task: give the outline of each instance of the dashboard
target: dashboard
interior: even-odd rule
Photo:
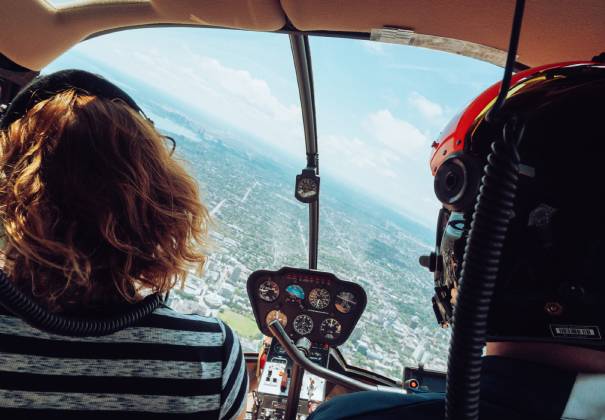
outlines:
[[[267,325],[277,318],[288,334],[294,341],[304,336],[312,342],[333,347],[341,345],[348,339],[364,310],[367,302],[367,297],[363,288],[355,283],[338,279],[334,274],[312,270],[285,267],[277,271],[259,270],[250,275],[247,282],[247,291],[258,327],[267,336],[272,336]]]

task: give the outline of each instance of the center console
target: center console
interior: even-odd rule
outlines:
[[[276,340],[273,339],[266,355],[266,360],[262,368],[257,389],[254,398],[254,406],[252,412],[252,418],[258,420],[285,420],[289,388],[291,386],[294,364],[283,348]],[[304,371],[301,384],[296,419],[305,420],[315,407],[325,400],[326,394],[326,380],[314,374]],[[309,359],[320,366],[327,367],[329,355],[329,348],[314,346],[310,348]]]

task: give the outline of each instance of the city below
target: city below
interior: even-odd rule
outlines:
[[[300,168],[270,158],[260,153],[241,147],[234,141],[199,125],[186,115],[147,99],[146,109],[159,128],[173,136],[177,143],[177,154],[200,184],[203,199],[213,220],[207,252],[209,257],[203,272],[191,271],[183,289],[172,291],[170,305],[180,311],[222,318],[239,334],[244,351],[258,352],[262,337],[254,319],[246,292],[246,280],[250,273],[259,269],[275,270],[284,266],[307,267],[308,209],[294,198],[294,178]],[[350,191],[324,177],[322,183],[318,269],[335,273],[341,279],[356,282],[365,288],[368,296],[368,305],[351,337],[340,349],[348,363],[394,378],[402,378],[403,367],[423,364],[426,368],[445,371],[450,331],[439,328],[431,308],[432,276],[418,264],[418,256],[430,252],[431,232],[405,217],[386,208],[359,193]]]

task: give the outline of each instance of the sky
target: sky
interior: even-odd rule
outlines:
[[[357,40],[314,37],[310,41],[315,86],[320,174],[323,182],[342,182],[369,195],[426,226],[433,227],[439,205],[433,193],[433,183],[428,164],[431,144],[448,121],[484,89],[500,79],[503,70],[493,65],[457,55],[419,48]],[[50,67],[57,68],[74,53],[87,56],[139,79],[180,100],[188,107],[201,111],[248,134],[245,141],[256,141],[304,165],[305,157],[301,110],[288,36],[281,34],[195,28],[150,28],[124,31],[95,38],[81,43]]]

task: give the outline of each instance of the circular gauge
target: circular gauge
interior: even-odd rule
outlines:
[[[276,300],[279,295],[280,290],[278,285],[274,281],[270,280],[266,280],[259,286],[258,293],[259,297],[263,300],[267,302],[272,302]]]
[[[312,197],[316,195],[318,189],[316,181],[312,178],[304,177],[306,178],[302,178],[298,184],[297,189],[298,195],[303,198],[307,198]]]
[[[345,291],[341,291],[336,295],[335,304],[336,309],[340,312],[344,314],[349,313],[357,303],[356,297],[353,293]]]
[[[305,314],[301,314],[296,317],[293,322],[293,327],[295,331],[301,335],[307,335],[312,331],[313,327],[313,321],[311,317]]]
[[[285,328],[287,324],[287,317],[285,314],[278,310],[271,310],[266,316],[266,323],[267,325],[271,323],[275,319],[279,320],[280,324]]]
[[[320,328],[320,333],[327,339],[335,340],[340,334],[341,332],[341,324],[336,319],[332,318],[327,318],[321,323]]]
[[[311,305],[316,309],[324,309],[329,305],[330,301],[330,294],[327,289],[321,288],[312,289],[309,295],[309,301]]]
[[[304,300],[305,296],[304,289],[300,286],[295,284],[291,284],[285,288],[286,291],[290,297],[295,299],[298,300]]]

